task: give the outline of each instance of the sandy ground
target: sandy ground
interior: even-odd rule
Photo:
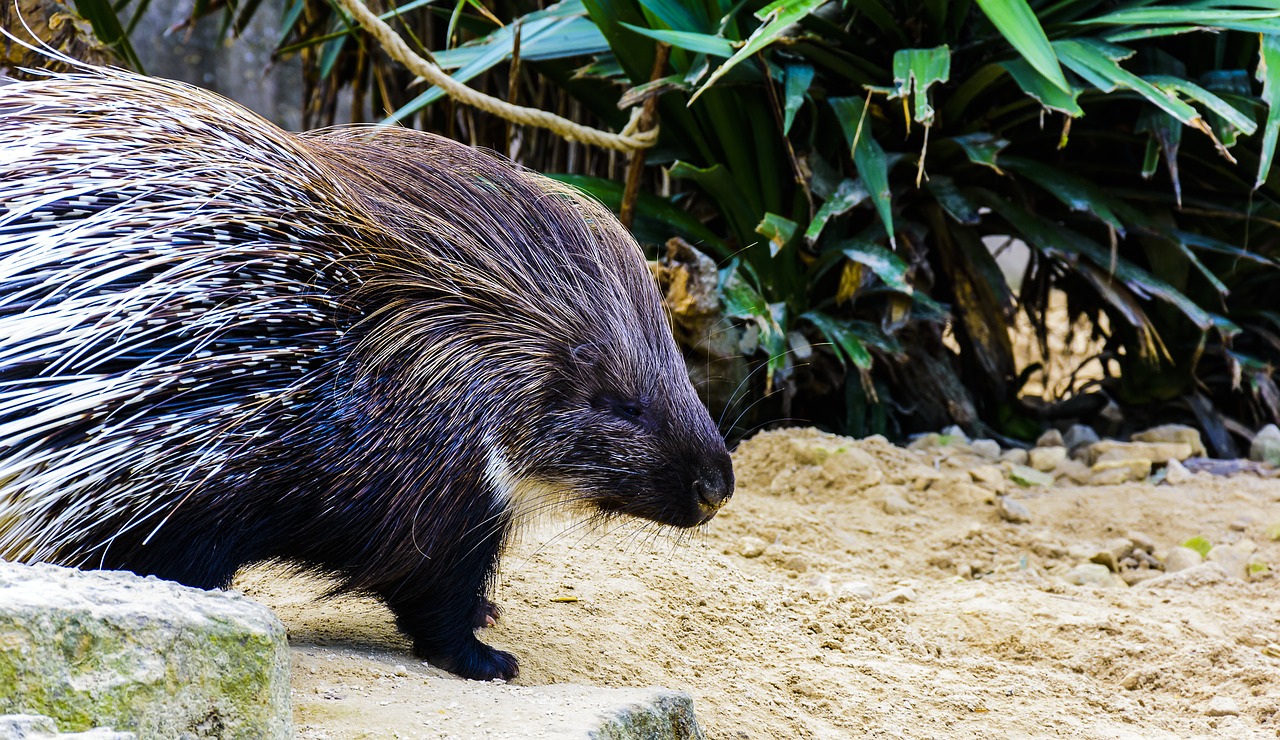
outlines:
[[[1184,484],[1024,487],[990,476],[992,468],[964,445],[911,451],[876,440],[853,442],[809,429],[759,434],[735,452],[739,490],[722,515],[701,532],[683,535],[627,521],[591,528],[560,522],[531,529],[505,557],[496,598],[506,613],[482,638],[521,656],[520,685],[666,686],[691,692],[709,738],[903,737],[1243,738],[1280,736],[1280,581],[1270,569],[1280,563],[1280,480],[1198,473]],[[237,586],[274,607],[289,627],[294,650],[295,713],[299,737],[441,737],[432,717],[452,711],[425,696],[425,679],[445,675],[412,658],[381,605],[361,599],[314,601],[317,583],[261,569],[242,576]],[[1214,544],[1256,543],[1250,580],[1229,577],[1210,564],[1129,587],[1115,577],[1107,587],[1070,585],[1064,574],[1121,537],[1152,541],[1157,559],[1175,545],[1197,535]],[[999,517],[994,494],[1005,487],[1030,513],[1030,522],[1014,524]],[[481,691],[507,688],[458,681]]]

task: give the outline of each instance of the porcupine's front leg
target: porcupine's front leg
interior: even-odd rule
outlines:
[[[413,639],[413,652],[439,667],[466,678],[488,680],[495,678],[510,679],[518,675],[518,662],[513,654],[490,647],[475,637],[474,630],[483,626],[487,615],[496,615],[497,607],[486,598],[487,585],[495,568],[503,537],[502,532],[494,532],[459,555],[446,571],[432,570],[425,589],[397,589],[383,593],[384,599],[397,616],[398,627]],[[448,557],[439,557],[435,562],[448,561]]]

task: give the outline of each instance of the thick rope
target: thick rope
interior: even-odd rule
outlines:
[[[515,124],[545,128],[570,141],[576,141],[626,153],[649,148],[657,142],[658,127],[645,131],[638,131],[641,108],[633,109],[630,120],[619,135],[584,126],[544,110],[518,106],[479,92],[454,79],[433,63],[415,53],[392,28],[370,11],[361,0],[337,0],[368,33],[373,36],[391,57],[431,84],[439,87],[454,100],[500,117]]]

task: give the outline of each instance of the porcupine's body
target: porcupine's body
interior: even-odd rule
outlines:
[[[149,573],[199,587],[224,587],[243,563],[279,558],[337,574],[345,589],[375,592],[393,609],[419,654],[461,675],[478,678],[515,675],[515,658],[478,642],[472,631],[492,608],[485,598],[505,535],[520,512],[566,503],[688,527],[708,520],[733,491],[732,469],[721,439],[686,379],[651,279],[633,242],[608,212],[552,182],[447,140],[411,131],[360,129],[291,136],[215,94],[118,72],[92,72],[0,86],[0,558]]]

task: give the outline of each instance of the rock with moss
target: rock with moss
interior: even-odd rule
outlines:
[[[19,714],[0,715],[0,740],[136,740],[136,734],[124,732],[116,732],[108,728],[96,728],[84,732],[68,733],[60,733],[53,719],[41,715]]]
[[[80,732],[103,726],[133,733],[140,738],[286,738],[291,736],[289,655],[284,627],[269,609],[234,593],[202,590],[123,572],[82,571],[41,564],[32,566],[0,562],[0,713],[43,715],[52,718],[63,732]]]

